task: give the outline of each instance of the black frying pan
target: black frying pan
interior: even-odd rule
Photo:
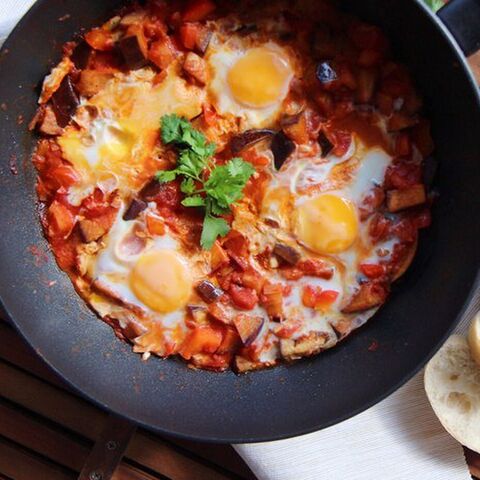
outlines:
[[[422,237],[418,255],[409,273],[397,287],[389,301],[369,323],[336,348],[317,357],[291,365],[242,376],[189,370],[181,361],[152,359],[145,363],[84,305],[63,273],[57,267],[43,237],[36,212],[35,173],[28,158],[35,141],[25,126],[34,113],[40,80],[60,57],[60,46],[83,27],[90,28],[103,20],[123,2],[119,0],[39,0],[17,27],[3,48],[0,61],[0,103],[7,106],[0,109],[0,226],[0,298],[10,318],[39,355],[76,389],[102,406],[160,432],[202,440],[222,442],[246,442],[276,439],[310,432],[338,422],[356,414],[390,394],[421,368],[450,332],[472,296],[480,262],[480,102],[476,85],[454,40],[443,25],[417,0],[350,0],[344,4],[364,18],[382,26],[392,40],[399,58],[409,65],[424,96],[433,127],[438,164],[437,187],[441,194],[434,208],[434,224]],[[472,50],[480,37],[480,1],[456,0],[441,14],[457,34],[465,49]],[[367,350],[373,339],[380,345],[375,352]],[[26,120],[20,125],[19,114]]]

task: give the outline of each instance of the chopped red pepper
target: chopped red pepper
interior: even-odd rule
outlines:
[[[328,308],[331,304],[335,302],[338,297],[339,293],[335,291],[329,290],[323,290],[319,287],[307,285],[303,290],[302,299],[304,305],[310,308],[314,308],[320,310],[324,310]]]
[[[361,270],[363,274],[369,278],[378,278],[384,275],[386,272],[385,266],[376,264],[361,264],[360,266],[360,270]]]
[[[257,293],[254,289],[242,287],[236,284],[232,284],[229,289],[229,293],[232,300],[238,308],[245,310],[251,310],[255,307],[258,302],[258,297]]]

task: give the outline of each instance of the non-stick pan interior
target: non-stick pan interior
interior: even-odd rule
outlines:
[[[7,42],[0,58],[0,169],[0,258],[1,264],[0,295],[6,309],[18,328],[40,355],[75,387],[100,404],[156,430],[181,436],[214,441],[258,441],[300,434],[328,426],[361,411],[387,395],[413,374],[433,352],[453,326],[473,287],[479,263],[478,187],[480,182],[478,146],[480,138],[480,110],[475,88],[456,50],[448,44],[444,33],[414,0],[370,0],[346,2],[361,15],[382,25],[391,39],[399,56],[410,65],[426,100],[427,109],[432,119],[439,163],[437,186],[440,194],[434,210],[434,225],[423,237],[418,258],[387,304],[371,322],[338,347],[313,359],[244,376],[189,370],[182,362],[154,359],[143,362],[79,300],[66,276],[58,270],[43,238],[35,209],[34,171],[28,158],[35,140],[25,127],[35,110],[39,82],[59,57],[61,45],[82,28],[100,23],[121,1],[39,0]],[[379,348],[373,352],[367,349],[374,339]]]

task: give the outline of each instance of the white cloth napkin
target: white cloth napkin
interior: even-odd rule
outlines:
[[[234,446],[260,480],[406,480],[470,480],[461,446],[445,432],[432,410],[424,393],[422,372],[387,399],[359,415],[340,424],[315,433],[287,440],[259,444]],[[0,46],[17,21],[36,0],[0,0]],[[480,309],[480,295],[477,296],[457,331],[465,332],[472,316]]]

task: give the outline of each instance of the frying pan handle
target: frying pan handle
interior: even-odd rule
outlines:
[[[438,15],[455,38],[465,55],[468,56],[480,49],[480,0],[452,0],[438,11]]]

